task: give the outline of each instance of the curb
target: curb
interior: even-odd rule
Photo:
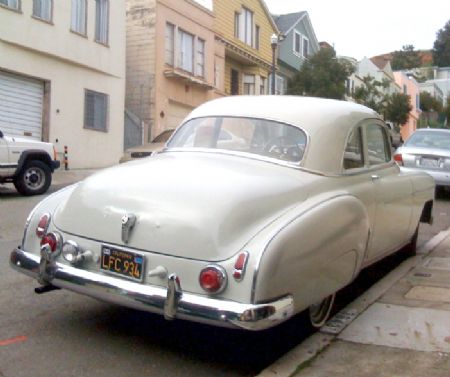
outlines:
[[[362,295],[349,304],[326,323],[319,331],[303,341],[300,345],[296,347],[260,373],[255,377],[293,377],[304,365],[308,363],[320,353],[324,351],[349,324],[382,296],[399,280],[415,267],[433,250],[450,235],[450,228],[445,231],[441,231],[417,250],[418,255],[404,261],[400,265],[371,287]]]

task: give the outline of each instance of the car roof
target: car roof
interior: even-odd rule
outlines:
[[[307,153],[302,163],[305,168],[325,173],[337,174],[341,172],[342,166],[342,157],[349,132],[356,124],[365,119],[375,118],[383,123],[376,112],[364,106],[350,102],[319,98],[276,95],[278,96],[230,96],[210,101],[193,110],[186,120],[203,117],[218,116],[247,117],[269,119],[290,124],[299,127],[305,131],[310,140]]]

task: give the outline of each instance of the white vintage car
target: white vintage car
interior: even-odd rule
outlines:
[[[172,136],[164,150],[154,156],[101,171],[82,182],[51,195],[34,209],[27,220],[22,245],[11,253],[11,267],[36,279],[42,285],[35,291],[43,293],[60,287],[109,302],[164,315],[168,320],[177,318],[221,326],[255,330],[262,330],[279,324],[301,311],[308,310],[311,324],[321,327],[328,317],[336,292],[350,283],[363,268],[407,245],[414,252],[419,221],[431,222],[435,183],[431,177],[421,172],[402,173],[391,157],[388,131],[383,121],[371,109],[351,103],[331,100],[281,96],[235,96],[211,101],[194,110]],[[220,136],[224,131],[231,136],[225,140]]]

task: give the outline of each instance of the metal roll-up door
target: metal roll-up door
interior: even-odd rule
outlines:
[[[12,136],[26,136],[38,140],[42,140],[43,98],[44,100],[44,83],[41,81],[9,73],[0,71],[0,129],[6,134]]]

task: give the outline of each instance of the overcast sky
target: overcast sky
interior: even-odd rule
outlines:
[[[369,57],[397,50],[401,50],[403,45],[411,44],[417,49],[431,49],[436,38],[437,31],[443,28],[445,24],[450,18],[450,0],[427,0],[423,1],[403,0],[380,0],[374,1],[352,0],[329,1],[321,0],[265,0],[271,13],[280,14],[294,13],[300,11],[307,11],[319,42],[326,41],[335,47],[338,55],[350,56],[360,60],[365,56]]]

